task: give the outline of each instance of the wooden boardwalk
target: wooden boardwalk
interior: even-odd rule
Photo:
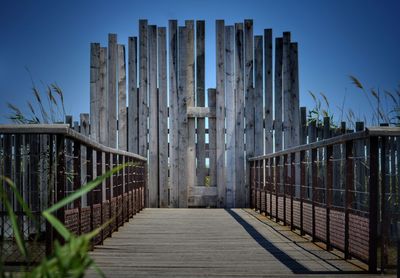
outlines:
[[[343,277],[349,275],[364,273],[361,264],[354,261],[345,261],[335,254],[326,251],[302,237],[260,215],[250,210],[234,209],[230,210],[218,209],[146,209],[122,227],[112,237],[105,240],[104,245],[96,247],[91,254],[99,268],[105,273],[106,277],[214,277],[244,277],[289,276],[299,274],[302,278],[306,275],[325,275],[329,277],[336,275]],[[96,274],[92,269],[87,276],[93,278]]]

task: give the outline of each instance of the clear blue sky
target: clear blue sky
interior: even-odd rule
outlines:
[[[292,31],[292,39],[299,42],[300,84],[300,104],[311,107],[313,103],[307,91],[324,92],[331,102],[332,110],[337,113],[336,105],[340,105],[347,89],[346,108],[351,108],[360,116],[370,113],[368,103],[363,95],[355,89],[348,78],[349,74],[357,76],[367,88],[393,89],[397,87],[400,81],[400,26],[398,17],[400,13],[400,1],[345,0],[307,1],[228,0],[174,1],[161,0],[135,1],[38,1],[2,0],[0,10],[0,33],[1,37],[0,52],[0,123],[8,122],[3,116],[7,114],[6,103],[11,102],[25,108],[27,99],[32,99],[30,78],[24,67],[29,68],[37,84],[57,82],[66,95],[66,110],[76,118],[80,112],[89,112],[89,42],[99,42],[106,46],[108,32],[118,33],[118,42],[126,44],[128,36],[138,35],[138,19],[147,18],[152,25],[167,26],[168,19],[178,19],[181,25],[185,19],[206,19],[206,87],[215,87],[215,46],[214,31],[216,19],[224,19],[228,25],[249,18],[254,19],[255,34],[262,34],[263,28],[273,28],[274,36],[281,35],[283,31]]]

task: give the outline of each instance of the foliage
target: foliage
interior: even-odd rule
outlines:
[[[113,220],[103,224],[102,226],[87,234],[77,236],[70,232],[53,214],[54,212],[86,194],[101,184],[103,180],[111,176],[126,167],[134,163],[127,163],[116,167],[83,186],[78,190],[63,199],[42,212],[42,215],[62,237],[65,242],[62,246],[58,241],[54,241],[54,252],[31,271],[27,270],[19,276],[28,277],[83,277],[86,270],[91,267],[95,267],[100,275],[104,276],[96,266],[88,254],[91,241],[97,234]],[[0,199],[6,208],[11,224],[15,240],[22,256],[28,260],[29,254],[17,223],[17,219],[7,195],[6,188],[0,186]],[[32,212],[25,202],[14,184],[9,178],[0,176],[0,183],[4,183],[13,192],[27,217],[34,221]],[[0,277],[6,277],[2,265],[0,261]]]
[[[325,94],[321,92],[319,96],[310,91],[309,92],[309,93],[312,98],[314,102],[314,107],[309,110],[308,119],[307,118],[308,123],[315,122],[316,126],[320,126],[323,125],[323,118],[328,117],[330,118],[331,128],[336,128],[337,127],[334,122],[334,115],[331,111],[330,108],[330,104],[328,99]]]

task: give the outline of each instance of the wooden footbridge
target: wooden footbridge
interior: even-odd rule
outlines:
[[[90,58],[90,114],[80,114],[80,123],[67,116],[64,124],[40,125],[0,125],[0,174],[11,178],[38,219],[39,226],[27,219],[12,192],[8,193],[25,239],[34,254],[33,261],[38,261],[53,250],[53,240],[60,236],[41,218],[41,211],[80,188],[85,183],[119,165],[131,162],[128,166],[104,180],[98,187],[81,198],[57,211],[57,216],[75,234],[87,233],[111,219],[111,224],[94,239],[92,257],[108,276],[226,276],[309,275],[316,274],[325,275],[384,272],[397,266],[399,219],[400,128],[390,127],[365,128],[360,121],[353,128],[343,123],[338,127],[332,125],[329,118],[307,118],[307,109],[299,106],[298,47],[288,31],[273,40],[272,29],[265,29],[262,35],[253,35],[253,20],[228,25],[222,20],[216,20],[216,88],[205,89],[205,22],[189,20],[181,27],[176,20],[169,21],[168,28],[148,24],[147,20],[139,20],[139,37],[128,38],[128,56],[114,33],[110,34],[107,48],[92,42]],[[1,260],[10,264],[25,263],[17,251],[9,219],[2,204],[1,209]]]

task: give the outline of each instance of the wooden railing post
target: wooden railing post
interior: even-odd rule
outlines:
[[[66,171],[65,156],[65,139],[64,135],[57,135],[56,140],[56,156],[57,154],[56,161],[56,193],[55,204],[61,200],[65,197]],[[58,209],[56,213],[58,220],[64,223],[65,213],[65,208],[63,207]],[[60,234],[58,232],[55,237],[62,245],[64,241]]]
[[[91,147],[87,146],[86,151],[86,169],[87,177],[86,181],[88,182],[92,180],[93,178],[93,150]],[[93,190],[88,193],[87,194],[87,205],[90,206],[90,230],[91,232],[94,228],[94,213],[93,208],[94,200],[93,196],[94,194]]]
[[[305,189],[306,175],[305,155],[305,151],[300,151],[300,233],[303,237],[304,233],[303,222],[303,203],[305,194],[304,193]]]
[[[317,164],[317,148],[313,148],[312,150],[311,148],[311,156],[312,186],[312,241],[316,240],[315,236],[316,234],[316,219],[315,208],[315,204],[317,200],[317,191],[316,189],[318,181]]]
[[[369,142],[370,157],[369,164],[370,171],[369,180],[368,185],[369,183],[369,245],[368,268],[368,272],[375,273],[377,270],[377,253],[378,231],[378,197],[379,191],[378,187],[379,181],[379,148],[378,144],[379,142],[378,137],[370,137]]]
[[[388,233],[389,233],[388,229],[390,224],[388,214],[388,202],[387,198],[388,188],[388,178],[387,180],[388,166],[387,149],[388,137],[384,136],[380,137],[381,143],[381,153],[380,151],[381,169],[380,199],[381,225],[381,245],[380,252],[381,250],[380,259],[381,264],[380,269],[381,273],[384,273],[386,267],[388,256],[387,252],[388,244]]]
[[[291,153],[290,159],[291,163],[291,199],[290,201],[291,205],[290,216],[291,230],[294,230],[294,226],[293,207],[293,201],[295,193],[296,177],[296,153]]]
[[[346,150],[345,157],[346,155],[345,166],[346,179],[345,194],[345,234],[344,251],[345,259],[350,259],[349,248],[349,210],[351,209],[352,199],[352,193],[349,191],[352,191],[354,187],[354,182],[353,151],[353,140],[348,140],[345,145]]]
[[[73,157],[74,157],[73,164],[73,171],[74,175],[73,184],[73,190],[76,191],[80,189],[81,185],[81,169],[80,171],[81,163],[81,146],[80,142],[75,140],[74,142]],[[78,234],[81,234],[81,206],[82,206],[81,202],[82,198],[77,198],[74,202],[73,208],[78,208]],[[52,145],[51,142],[50,145]]]
[[[287,186],[289,178],[288,173],[288,156],[286,153],[283,157],[283,197],[283,222],[285,226],[287,224],[286,217],[286,197],[288,190]]]
[[[273,194],[274,178],[274,169],[273,167],[274,159],[275,158],[271,157],[268,159],[269,167],[269,190],[270,198],[269,202],[270,208],[270,219],[272,219],[272,202]]]
[[[275,196],[276,200],[275,207],[276,205],[275,212],[275,218],[276,222],[280,222],[279,221],[278,204],[279,198],[278,198],[280,190],[280,171],[279,167],[280,161],[280,156],[276,156],[275,159]]]
[[[326,167],[326,194],[327,192],[326,201],[326,248],[327,250],[331,250],[330,239],[330,210],[332,203],[332,198],[333,170],[333,164],[332,160],[333,150],[333,145],[330,145],[326,147],[325,163]]]

